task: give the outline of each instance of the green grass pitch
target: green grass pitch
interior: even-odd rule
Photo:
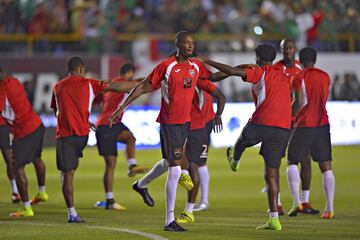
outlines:
[[[87,239],[148,239],[150,238],[123,231],[134,230],[156,235],[169,239],[325,239],[360,239],[360,157],[360,146],[334,146],[333,151],[333,167],[336,180],[335,205],[335,220],[323,220],[318,216],[309,216],[299,215],[293,218],[285,216],[281,217],[283,230],[279,232],[260,230],[254,230],[256,226],[264,223],[267,218],[267,205],[266,196],[259,191],[264,186],[263,173],[263,159],[257,154],[258,148],[248,149],[243,156],[239,172],[231,172],[225,158],[225,149],[210,149],[208,164],[211,176],[210,189],[210,210],[195,214],[196,223],[183,226],[189,231],[184,233],[170,233],[162,231],[165,211],[164,190],[165,175],[154,181],[149,187],[150,192],[155,200],[155,207],[151,208],[146,206],[138,194],[131,190],[131,184],[139,177],[129,178],[126,174],[126,164],[120,151],[114,186],[115,199],[127,207],[128,211],[115,211],[93,208],[94,202],[104,199],[102,180],[104,165],[103,159],[98,156],[96,148],[87,148],[75,177],[75,200],[77,211],[88,223],[80,225],[71,225],[66,223],[66,208],[61,191],[59,174],[56,169],[55,156],[55,149],[49,148],[43,150],[43,158],[47,166],[47,191],[50,197],[48,201],[33,207],[36,216],[31,218],[13,219],[9,217],[9,213],[16,210],[17,206],[10,203],[10,187],[7,180],[4,161],[0,161],[0,239]],[[314,208],[323,210],[325,202],[321,179],[321,175],[317,165],[313,163],[313,173],[310,198]],[[150,167],[161,158],[160,150],[137,151],[137,160],[140,165]],[[292,202],[285,175],[286,160],[284,158],[281,169],[281,199],[285,210],[289,210]],[[179,185],[175,211],[176,217],[182,212],[186,199],[186,191]],[[31,196],[35,195],[37,188],[33,167],[29,165],[26,170],[29,181],[29,191]]]

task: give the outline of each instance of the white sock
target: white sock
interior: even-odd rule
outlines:
[[[188,212],[192,213],[194,208],[195,203],[194,205],[194,203],[187,202],[185,208],[186,209],[183,211]]]
[[[269,212],[270,219],[271,218],[278,218],[278,212]]]
[[[24,207],[28,207],[32,205],[31,204],[30,201],[26,201],[28,202],[22,202],[22,203]]]
[[[138,181],[138,187],[141,188],[146,188],[148,184],[158,177],[164,173],[168,170],[168,166],[167,161],[168,160],[162,159],[155,164],[149,172],[140,179]]]
[[[299,190],[300,188],[300,177],[297,165],[290,165],[286,167],[286,172],[288,184],[293,198],[293,202],[294,206],[300,204]]]
[[[323,177],[323,186],[325,194],[326,200],[326,206],[325,211],[328,212],[333,212],[334,210],[333,204],[334,202],[335,181],[335,179],[332,170],[329,170],[322,173]]]
[[[106,192],[106,199],[113,199],[114,197],[113,192]]]
[[[38,186],[38,191],[39,193],[43,193],[46,192],[46,187],[44,186]]]
[[[178,183],[181,173],[181,167],[179,166],[175,166],[173,167],[169,167],[168,170],[168,174],[165,187],[166,197],[166,218],[165,225],[167,225],[171,223],[171,222],[175,220],[174,216],[174,212],[176,196],[177,187]]]
[[[279,206],[283,205],[281,203],[280,195],[280,192],[278,192],[278,206]]]
[[[16,184],[16,180],[15,179],[11,179],[10,182],[11,187],[12,191],[12,193],[18,193],[18,189]]]
[[[181,170],[181,174],[189,175],[189,171],[187,170]]]
[[[209,204],[207,203],[210,201],[208,201],[209,183],[209,175],[208,168],[206,165],[198,168],[198,172],[200,177],[200,183],[201,197],[200,202]]]
[[[130,158],[126,161],[128,161],[128,166],[134,165],[138,164],[137,163],[135,158]]]
[[[310,190],[302,190],[301,195],[301,199],[300,199],[302,203],[309,203],[309,198]]]
[[[76,213],[75,207],[71,207],[69,208],[68,209],[68,216],[73,215],[75,218],[77,215],[77,211]]]

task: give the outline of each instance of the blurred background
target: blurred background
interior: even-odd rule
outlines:
[[[0,0],[0,65],[8,72],[13,74],[23,83],[35,110],[39,113],[49,113],[52,85],[66,75],[65,68],[66,59],[72,55],[79,55],[84,58],[89,76],[101,79],[111,79],[117,75],[121,64],[130,61],[136,65],[137,69],[136,77],[146,77],[153,68],[157,64],[174,50],[174,34],[180,30],[186,30],[195,34],[197,54],[232,65],[255,62],[253,49],[260,43],[271,43],[278,51],[280,42],[284,37],[296,39],[298,50],[305,46],[311,46],[319,51],[317,66],[328,72],[332,78],[331,92],[328,100],[354,102],[360,100],[360,67],[360,1],[348,0],[179,0],[20,0]],[[244,83],[238,78],[233,77],[218,84],[229,102],[252,102],[249,84]],[[158,106],[160,102],[160,91],[144,96],[136,102],[137,105]],[[350,126],[358,125],[354,119],[350,119]],[[53,119],[48,118],[50,126],[56,124]],[[276,61],[283,57],[279,51]],[[98,112],[100,107],[95,107],[93,111]]]

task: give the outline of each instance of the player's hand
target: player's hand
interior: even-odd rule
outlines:
[[[95,132],[97,131],[97,130],[96,126],[92,123],[90,123],[90,129]]]
[[[124,111],[122,107],[120,105],[111,115],[109,118],[109,124],[110,128],[111,128],[113,124],[115,119],[119,117],[123,112]]]
[[[220,115],[216,115],[215,118],[215,123],[213,129],[215,133],[219,133],[223,130],[223,126],[221,117]]]

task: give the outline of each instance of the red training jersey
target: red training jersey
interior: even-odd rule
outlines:
[[[193,129],[197,129],[204,128],[207,122],[208,115],[210,115],[208,111],[209,110],[209,106],[211,106],[212,112],[214,112],[212,108],[212,96],[208,93],[212,93],[218,88],[213,83],[208,80],[200,80],[202,81],[198,81],[195,91],[194,99],[193,99],[191,111],[191,121],[190,128]],[[205,96],[205,94],[209,95],[211,100],[209,101]]]
[[[202,62],[196,59],[188,59],[187,61],[180,63],[177,60],[176,56],[171,56],[157,65],[147,78],[151,83],[154,90],[161,87],[161,95],[162,95],[160,112],[157,121],[161,124],[183,124],[191,121],[190,114],[195,88],[199,78],[206,79],[209,77],[210,73],[206,68]]]
[[[251,118],[250,122],[261,125],[277,127],[289,129],[291,121],[291,108],[290,85],[289,77],[284,74],[281,68],[274,66],[264,65],[266,66],[253,68],[245,68],[247,76],[244,80],[253,84],[252,88],[256,109]]]
[[[300,62],[297,60],[295,60],[294,65],[293,67],[287,67],[284,62],[285,61],[281,60],[274,64],[274,67],[281,68],[283,71],[287,76],[292,77],[294,76],[302,70],[302,68]],[[288,79],[290,80],[292,78]]]
[[[1,115],[0,117],[0,126],[6,125],[6,121],[5,120]]]
[[[109,118],[111,115],[123,101],[126,94],[127,93],[121,92],[106,92],[102,94],[102,101],[103,105],[102,106],[102,110],[98,117],[96,124],[96,126],[105,125],[109,125]],[[130,81],[121,77],[116,77],[112,79],[112,82],[121,82]],[[115,123],[119,123],[121,121],[123,114],[120,117],[115,119]]]
[[[300,108],[295,117],[295,127],[317,127],[330,124],[329,123],[326,107],[326,103],[328,98],[330,85],[330,79],[329,75],[325,72],[317,68],[306,68],[295,76],[292,81],[292,86],[295,90],[302,89],[303,95],[303,104]]]
[[[2,116],[10,126],[15,138],[20,138],[25,137],[29,135],[35,131],[42,123],[40,117],[33,111],[30,103],[27,98],[25,90],[23,86],[18,79],[11,76],[8,76],[1,82],[0,87],[0,109]]]
[[[66,137],[75,135],[78,136],[87,136],[89,133],[90,125],[88,120],[91,110],[93,99],[104,89],[106,85],[104,82],[93,79],[90,79],[79,76],[70,76],[61,80],[54,85],[51,106],[56,113],[58,122],[56,136],[58,138]]]

